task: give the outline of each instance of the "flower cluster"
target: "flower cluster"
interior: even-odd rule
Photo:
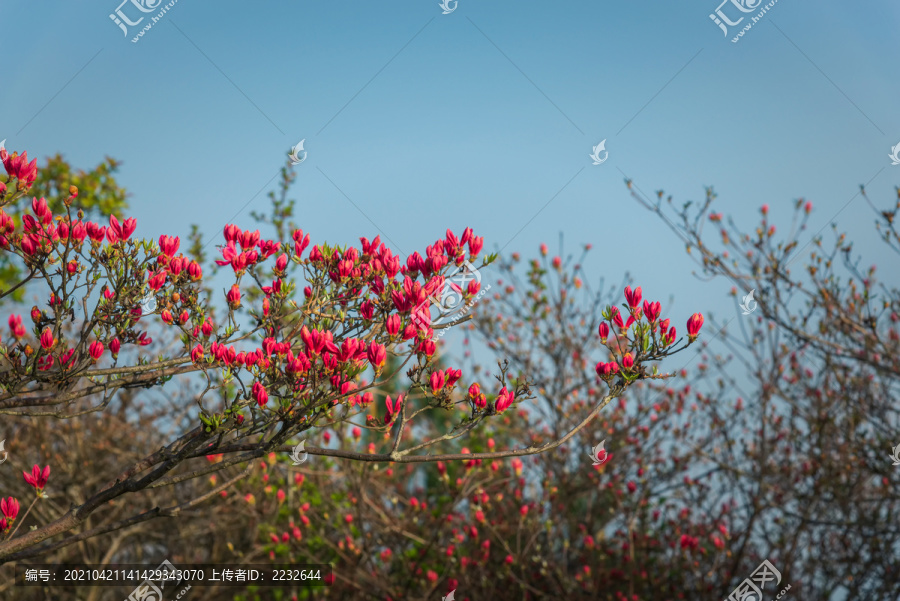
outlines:
[[[2,514],[2,518],[0,518],[0,536],[8,534],[11,530],[14,523],[18,516],[20,509],[20,503],[16,498],[11,497],[4,498],[0,495],[0,514]],[[43,490],[48,481],[50,473],[50,466],[48,465],[41,469],[39,465],[35,464],[30,473],[23,471],[24,480],[35,489],[38,499],[44,496]]]
[[[18,180],[18,189],[23,190],[31,188],[37,177],[37,159],[33,159],[29,164],[26,150],[20,157],[15,151],[11,156],[4,147],[0,151],[0,157],[6,170],[10,177]],[[0,195],[5,194],[6,190],[6,184],[1,184]]]
[[[279,399],[278,408],[288,408],[300,401],[318,398],[323,394],[345,398],[349,407],[370,405],[372,394],[352,394],[358,387],[356,375],[368,365],[378,377],[387,361],[389,349],[407,341],[415,352],[429,359],[436,351],[428,310],[430,298],[440,293],[446,282],[442,272],[449,264],[460,265],[467,259],[475,259],[484,242],[467,227],[459,238],[449,229],[444,238],[427,247],[425,258],[414,252],[404,264],[379,239],[360,238],[360,247],[340,248],[314,245],[305,259],[303,254],[310,242],[310,235],[299,229],[293,232],[293,248],[274,241],[261,240],[259,231],[243,231],[231,224],[225,226],[222,259],[215,261],[221,266],[230,265],[238,280],[224,296],[232,312],[242,306],[242,291],[239,283],[242,273],[252,273],[271,256],[276,255],[271,284],[259,287],[263,295],[260,312],[255,313],[266,335],[259,347],[241,350],[225,343],[215,327],[207,321],[190,329],[183,325],[193,317],[188,313],[161,312],[164,323],[181,327],[190,344],[189,353],[193,364],[204,369],[217,365],[233,371],[245,368],[252,373],[251,398],[259,408],[266,406],[273,394]],[[348,337],[337,341],[326,320],[314,318],[288,333],[279,323],[290,304],[293,287],[284,279],[291,263],[316,273],[303,290],[309,315],[326,316],[338,311],[347,329],[378,332],[374,338]],[[430,382],[433,394],[450,391],[463,372],[451,369],[432,372]],[[391,424],[399,414],[403,401],[402,395],[395,401],[387,397],[384,424]],[[502,412],[512,401],[512,394],[502,390],[495,409]],[[177,239],[160,238],[160,247],[170,253],[177,249]],[[479,288],[470,286],[460,294],[476,294]]]
[[[629,286],[624,289],[625,307],[629,314],[627,320],[623,319],[622,313],[617,306],[607,307],[603,314],[604,321],[599,324],[598,332],[601,342],[613,352],[614,360],[609,362],[598,362],[595,367],[596,374],[608,384],[618,374],[622,374],[626,382],[635,379],[640,375],[640,363],[645,360],[652,360],[665,356],[676,341],[676,328],[670,325],[670,319],[661,319],[661,304],[657,301],[651,302],[643,300],[641,286],[634,289]],[[703,315],[695,312],[687,321],[689,344],[695,341],[703,324]],[[616,327],[618,331],[615,335],[615,344],[609,342],[612,326]],[[634,335],[629,339],[629,332]]]
[[[185,355],[195,369],[221,369],[232,374],[245,369],[253,377],[245,396],[257,408],[266,408],[275,397],[280,411],[297,403],[331,396],[346,400],[350,406],[371,404],[366,395],[353,394],[361,371],[369,366],[378,377],[394,347],[407,342],[411,351],[428,360],[436,351],[429,311],[431,300],[446,286],[443,271],[477,258],[485,242],[468,227],[459,236],[451,231],[427,247],[424,256],[415,251],[404,263],[379,238],[360,238],[360,247],[313,246],[306,255],[311,236],[300,228],[292,232],[292,245],[262,238],[260,231],[243,230],[232,223],[225,226],[217,266],[231,266],[236,281],[225,289],[224,298],[232,324],[234,311],[245,309],[258,320],[257,330],[263,334],[256,345],[243,348],[254,336],[242,336],[238,345],[231,326],[223,332],[211,319],[212,309],[200,302],[199,293],[203,272],[199,263],[179,253],[179,237],[160,235],[157,245],[132,238],[138,226],[136,219],[110,215],[108,225],[84,219],[82,212],[70,209],[78,190],[72,186],[64,214],[54,215],[45,198],[34,198],[20,226],[0,208],[0,248],[15,253],[46,278],[62,277],[61,285],[50,296],[48,309],[32,308],[33,339],[19,314],[8,317],[11,340],[7,355],[15,369],[1,377],[12,381],[27,376],[32,367],[45,372],[56,366],[73,377],[109,356],[116,362],[125,343],[143,347],[153,343],[147,332],[136,328],[149,312],[158,313],[161,323],[180,331]],[[98,285],[99,299],[95,310],[87,315],[80,334],[73,335],[65,321],[77,288]],[[294,284],[285,279],[292,264],[306,271],[304,317],[296,329],[285,329],[285,318],[296,306],[293,299]],[[7,172],[27,187],[36,180],[37,166],[24,155],[2,153]],[[247,298],[260,298],[241,283],[245,273],[257,281],[268,268],[275,278],[258,288],[262,304],[249,308]],[[462,375],[458,369],[433,374],[432,390],[448,392]],[[337,321],[368,335],[335,339],[333,324]],[[505,389],[499,393],[494,408],[498,414],[511,405],[516,394]],[[459,291],[463,297],[478,293],[478,286]],[[390,419],[397,415],[403,397],[388,412]],[[9,202],[25,192],[20,185]]]

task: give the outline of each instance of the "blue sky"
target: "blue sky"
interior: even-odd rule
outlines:
[[[93,166],[107,154],[123,161],[118,180],[132,192],[130,216],[139,218],[138,236],[186,235],[192,222],[219,241],[226,222],[250,226],[250,210],[263,210],[287,151],[303,137],[309,158],[297,168],[297,221],[317,241],[348,243],[380,233],[399,253],[421,252],[449,227],[458,232],[468,225],[485,238],[485,249],[534,253],[542,241],[555,252],[560,231],[569,249],[592,242],[588,273],[616,282],[629,270],[648,298],[677,298],[670,314],[681,332],[690,312],[712,310],[726,320],[735,315],[727,281],[700,282],[690,275],[694,265],[665,225],[631,199],[622,179],[627,175],[647,194],[663,187],[679,201],[703,198],[703,185],[715,185],[720,197],[715,208],[753,226],[762,203],[771,205],[773,221],[786,231],[793,200],[803,195],[816,205],[806,238],[835,219],[856,238],[867,263],[881,260],[880,276],[890,273],[871,234],[874,216],[856,192],[863,182],[875,203],[892,204],[900,173],[887,156],[900,139],[900,79],[896,75],[900,3],[780,0],[736,45],[708,19],[718,1],[521,3],[460,0],[454,12],[443,16],[437,0],[422,2],[200,2],[181,0],[135,44],[130,41],[149,16],[126,37],[109,17],[121,0],[84,3],[6,1],[0,7],[5,52],[0,130],[8,148],[42,158],[60,151],[77,167]],[[601,165],[591,165],[590,148],[605,138],[609,159]],[[122,9],[134,20],[141,14],[130,3]],[[730,4],[722,9],[734,19],[740,14]]]

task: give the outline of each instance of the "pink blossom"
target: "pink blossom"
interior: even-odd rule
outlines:
[[[42,469],[36,463],[32,469],[31,474],[23,471],[23,476],[26,482],[39,491],[42,491],[48,480],[50,472],[50,466],[48,465]]]

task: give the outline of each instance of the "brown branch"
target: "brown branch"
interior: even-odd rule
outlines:
[[[326,456],[368,462],[403,463],[421,463],[425,462],[491,459],[524,456],[544,453],[554,449],[564,444],[588,424],[610,401],[624,393],[625,386],[617,385],[594,409],[589,415],[559,440],[551,442],[539,447],[532,446],[522,449],[496,452],[464,454],[460,453],[435,455],[416,455],[390,454],[367,454],[345,451],[337,449],[327,449],[315,447],[303,447],[309,455]],[[221,453],[254,450],[257,446],[251,443],[230,445],[216,449]],[[291,445],[281,445],[271,450],[289,453],[294,449]]]

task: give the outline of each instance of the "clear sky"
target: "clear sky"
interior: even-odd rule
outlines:
[[[856,237],[867,264],[881,260],[871,234],[874,216],[856,192],[865,182],[875,203],[893,204],[900,171],[887,156],[900,139],[900,76],[900,3],[883,0],[854,2],[780,0],[735,44],[729,40],[757,12],[749,13],[727,38],[710,18],[718,0],[670,2],[460,2],[445,16],[437,0],[410,2],[253,2],[180,0],[135,44],[131,40],[161,7],[125,34],[110,18],[121,0],[81,2],[1,0],[0,13],[4,53],[0,99],[0,134],[9,150],[25,150],[41,158],[60,151],[77,167],[92,167],[107,154],[123,161],[118,181],[128,189],[139,236],[186,235],[194,222],[219,242],[224,224],[250,225],[249,211],[262,210],[289,148],[304,138],[308,159],[297,168],[298,223],[318,241],[349,243],[379,234],[403,255],[423,250],[449,227],[458,233],[468,225],[485,238],[485,249],[533,253],[545,241],[555,255],[560,232],[570,249],[592,242],[591,277],[617,281],[629,270],[650,300],[677,297],[671,316],[682,334],[690,312],[714,310],[723,320],[736,315],[727,280],[702,283],[690,275],[694,265],[662,223],[631,199],[622,179],[627,175],[647,194],[663,187],[679,201],[703,198],[703,185],[714,185],[719,193],[716,209],[754,224],[760,204],[769,203],[774,221],[786,229],[793,201],[802,195],[816,204],[806,239],[835,219]],[[588,155],[605,138],[608,160],[595,166]],[[143,15],[130,0],[120,10],[133,22]],[[729,1],[721,10],[732,21],[743,14]],[[891,277],[883,260],[879,276]]]

